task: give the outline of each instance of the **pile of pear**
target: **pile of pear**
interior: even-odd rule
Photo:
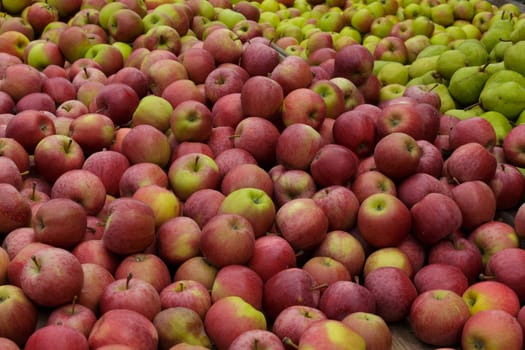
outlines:
[[[517,6],[513,4],[507,4],[494,11],[485,27],[481,27],[479,38],[467,38],[455,40],[448,44],[429,41],[429,45],[424,48],[408,63],[376,60],[374,70],[383,86],[397,85],[400,92],[407,86],[418,84],[423,85],[439,94],[441,99],[441,113],[463,119],[476,116],[482,116],[492,124],[496,132],[498,143],[502,142],[508,132],[516,125],[525,123],[525,18],[521,15]]]

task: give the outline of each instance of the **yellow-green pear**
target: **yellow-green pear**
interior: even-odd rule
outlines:
[[[433,91],[435,91],[440,96],[441,102],[441,106],[440,111],[443,113],[448,110],[456,109],[457,108],[456,104],[454,100],[450,94],[446,85],[442,84],[437,84]]]
[[[456,49],[452,49],[442,53],[438,58],[436,65],[436,71],[443,77],[448,80],[451,78],[454,73],[460,68],[467,66],[469,63],[466,54],[461,51]]]
[[[450,48],[445,45],[435,44],[433,45],[429,45],[418,54],[417,59],[423,58],[425,57],[438,56],[444,52],[449,50]]]
[[[512,45],[512,46],[505,50],[504,55],[504,63],[506,68],[519,73],[523,76],[525,73],[525,41],[521,41]]]
[[[467,59],[468,65],[473,66],[480,66],[486,64],[488,59],[488,50],[479,40],[475,39],[465,39],[455,48],[465,54]]]
[[[437,56],[431,56],[427,57],[419,58],[412,62],[408,67],[408,73],[411,78],[419,77],[430,71],[435,71],[437,67],[437,62],[440,56],[436,55]]]
[[[516,81],[504,81],[506,82],[488,84],[488,82],[481,92],[479,101],[484,109],[494,111],[501,113],[511,120],[515,120],[518,116],[525,108],[525,87]]]
[[[489,122],[493,127],[496,134],[496,145],[502,145],[505,138],[508,133],[513,127],[510,121],[502,114],[498,112],[494,111],[488,111],[479,115]]]
[[[476,103],[479,99],[480,94],[489,76],[489,74],[485,72],[485,66],[474,66],[472,67],[463,67],[457,70],[452,76],[449,82],[448,88],[451,95],[461,106],[468,106]]]

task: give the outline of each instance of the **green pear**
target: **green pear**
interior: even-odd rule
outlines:
[[[437,62],[440,56],[430,56],[428,57],[418,58],[414,61],[408,66],[408,73],[411,78],[419,77],[430,71],[435,71],[437,67]]]
[[[494,12],[494,16],[490,20],[489,25],[489,29],[502,29],[511,32],[513,29],[515,18],[516,16],[510,11],[501,10]]]
[[[504,54],[507,48],[511,47],[514,44],[510,41],[499,41],[490,52],[488,58],[489,62],[495,63],[498,62],[503,61],[504,57]]]
[[[412,79],[408,81],[406,85],[408,86],[415,85],[420,85],[439,84],[444,82],[444,81],[437,71],[430,71],[420,76]]]
[[[440,96],[441,104],[440,110],[442,114],[443,113],[449,110],[456,109],[457,108],[456,104],[454,100],[450,94],[446,85],[442,84],[437,84],[433,90],[434,91]]]
[[[485,71],[490,75],[492,75],[497,72],[503,70],[505,70],[505,66],[503,61],[502,61],[495,63],[491,63],[487,65]]]
[[[501,113],[511,120],[515,120],[518,116],[525,108],[525,87],[516,81],[504,81],[506,82],[488,84],[488,82],[481,92],[479,102],[485,110],[495,111]]]
[[[525,124],[525,110],[523,110],[519,115],[517,119],[515,121],[515,125]]]
[[[474,106],[476,107],[461,109],[457,108],[445,111],[444,114],[456,117],[462,120],[477,116],[478,116],[484,111],[478,106]]]
[[[501,113],[494,111],[488,111],[479,115],[489,122],[493,126],[496,136],[496,145],[502,145],[505,138],[508,133],[513,127],[510,121]]]
[[[510,35],[510,40],[514,43],[525,40],[525,18],[520,18],[515,24],[512,31]]]
[[[437,44],[433,44],[435,45],[430,45],[425,48],[418,54],[417,59],[423,58],[425,57],[438,56],[444,52],[449,50],[449,47],[445,45]]]
[[[488,52],[486,48],[479,40],[475,39],[465,39],[458,45],[456,49],[460,51],[466,55],[468,64],[471,66],[480,66],[486,64],[488,59]]]
[[[461,106],[468,106],[478,102],[480,94],[485,84],[489,77],[489,74],[485,72],[485,66],[474,66],[472,67],[464,67],[457,70],[452,76],[449,82],[448,88],[451,95]]]
[[[525,77],[525,41],[519,41],[507,49],[504,54],[504,63],[506,68],[519,73]]]
[[[469,63],[466,54],[456,49],[452,49],[442,53],[438,58],[436,65],[436,71],[443,77],[448,80],[451,78],[455,71],[456,71],[460,68],[467,66]]]
[[[378,72],[377,76],[382,86],[395,83],[397,84],[406,85],[409,79],[408,66],[398,62],[390,62],[383,66]]]
[[[487,52],[490,52],[495,46],[498,42],[502,41],[510,40],[511,31],[503,28],[497,28],[493,29],[491,28],[484,33],[479,41],[485,46]]]
[[[499,84],[510,81],[513,81],[519,84],[520,86],[525,87],[525,77],[519,73],[512,70],[507,69],[503,69],[492,73],[486,83],[487,87],[493,84]]]

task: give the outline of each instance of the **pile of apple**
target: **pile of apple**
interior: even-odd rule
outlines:
[[[0,349],[87,350],[391,349],[391,325],[404,322],[422,343],[444,349],[523,349],[525,325],[525,251],[521,243],[525,235],[525,18],[516,4],[496,6],[484,0],[391,0],[373,1],[263,0],[259,2],[219,0],[1,0],[0,40]]]

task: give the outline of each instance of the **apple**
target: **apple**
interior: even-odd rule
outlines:
[[[362,85],[372,73],[373,69],[374,58],[368,49],[361,45],[345,45],[342,49],[338,50],[335,56],[333,77],[343,77],[349,79],[356,85]]]
[[[364,157],[372,154],[376,141],[376,130],[375,121],[366,114],[354,110],[345,112],[340,115],[336,119],[333,126],[333,135],[335,143],[339,144],[346,147],[355,153],[359,157]]]
[[[88,48],[83,57],[92,59],[100,65],[103,73],[107,76],[109,76],[115,73],[124,66],[124,58],[122,54],[118,48],[108,43],[96,43]]]
[[[354,227],[356,223],[357,213],[359,206],[359,201],[356,195],[348,188],[342,185],[332,185],[319,190],[313,194],[312,199],[324,210],[329,222],[329,230],[348,230]]]
[[[364,278],[372,271],[379,268],[387,266],[399,268],[407,274],[411,278],[413,277],[414,273],[411,262],[406,254],[400,248],[396,247],[385,247],[372,251],[366,258],[364,264],[362,273]]]
[[[450,290],[434,289],[419,294],[413,302],[410,311],[410,325],[416,337],[425,343],[435,346],[452,346],[460,342],[462,330],[464,325],[470,317],[470,313],[467,304],[461,297],[461,296]]]
[[[181,79],[173,82],[168,85],[162,92],[161,97],[167,100],[172,106],[174,108],[180,103],[184,101],[193,99],[203,103],[205,102],[205,93],[192,81],[188,79]]]
[[[373,157],[378,171],[395,180],[403,178],[415,173],[421,157],[421,150],[415,139],[408,134],[401,132],[394,132],[385,136],[378,141],[374,149]]]
[[[153,323],[158,333],[159,339],[159,349],[172,349],[177,346],[184,344],[192,349],[194,347],[207,349],[212,345],[204,327],[203,321],[197,313],[191,309],[184,307],[171,307],[162,310],[153,318]]]
[[[496,169],[494,176],[490,181],[489,184],[496,198],[496,206],[497,210],[507,210],[519,206],[520,201],[525,191],[525,180],[519,170],[515,166],[501,162]]]
[[[100,316],[94,326],[88,338],[89,345],[93,348],[99,348],[105,345],[116,344],[125,344],[133,348],[138,348],[146,350],[154,350],[158,348],[158,333],[153,323],[144,316],[135,311],[123,309],[111,310]]]
[[[182,263],[177,270],[174,275],[173,281],[186,280],[191,279],[201,283],[209,290],[211,290],[215,277],[218,271],[218,268],[212,265],[202,256],[197,256],[190,258]]]
[[[453,265],[459,267],[466,275],[470,283],[477,280],[483,268],[481,252],[474,243],[463,237],[455,237],[452,234],[452,238],[448,240],[442,240],[430,248],[428,255],[428,263],[444,263]]]
[[[206,78],[216,67],[215,61],[213,55],[208,51],[201,47],[191,47],[183,52],[179,57],[180,61],[186,69],[188,75],[191,80],[198,84],[204,83]]]
[[[310,164],[310,173],[317,184],[321,187],[326,187],[334,185],[338,185],[342,186],[350,183],[357,171],[358,159],[356,155],[350,150],[344,146],[335,144],[328,144],[321,147],[317,152]],[[343,163],[336,167],[335,165],[337,161],[342,161]]]
[[[87,338],[79,331],[67,326],[51,324],[53,325],[46,325],[36,330],[28,339],[23,349],[55,349],[57,346],[74,350],[84,350],[89,349]]]
[[[30,153],[34,152],[36,146],[44,137],[55,134],[55,128],[52,116],[44,111],[30,110],[17,112],[7,123],[5,131],[5,137],[13,139],[23,146],[26,151]]]
[[[229,296],[236,296],[240,297],[245,301],[257,309],[262,310],[263,281],[255,271],[244,265],[228,265],[220,268],[215,278],[211,291],[211,296],[212,304],[223,298]]]
[[[160,51],[158,50],[154,50],[145,57],[140,70],[145,76],[147,80],[147,85],[154,96],[161,96],[165,88],[173,82],[182,79],[188,79],[188,75],[185,68],[182,63],[172,58],[156,55],[154,54]]]
[[[5,337],[0,337],[0,345],[6,350],[18,350],[20,349],[16,343],[10,339]]]
[[[149,185],[155,184],[165,188],[169,187],[169,181],[167,173],[159,165],[151,163],[137,163],[130,166],[124,170],[120,178],[119,185],[119,192],[121,197],[131,197],[135,193],[138,188]]]
[[[113,274],[115,271],[121,259],[115,254],[109,251],[104,245],[101,239],[90,239],[92,240],[83,241],[76,245],[71,251],[77,258],[82,264],[89,263],[95,263],[103,267]]]
[[[326,348],[337,349],[343,349],[348,346],[352,347],[354,349],[366,349],[366,344],[364,338],[340,321],[328,319],[324,320],[320,320],[312,324],[304,331],[299,340],[298,346],[301,348],[322,349]]]
[[[0,137],[0,155],[11,159],[15,163],[17,168],[20,172],[24,172],[29,170],[30,161],[29,155],[23,146],[17,141],[12,138]]]
[[[250,41],[244,49],[240,59],[240,65],[247,71],[250,76],[266,76],[272,72],[275,67],[279,64],[279,56],[276,50],[266,43],[260,42],[254,42]]]
[[[369,196],[362,201],[357,215],[357,225],[361,234],[366,242],[376,247],[384,247],[396,245],[406,238],[411,228],[411,218],[410,211],[403,202],[393,195],[386,193],[376,193]],[[394,227],[384,224],[394,219],[398,224]]]
[[[513,267],[514,262],[520,262],[524,256],[521,248],[507,248],[494,254],[489,260],[485,268],[485,274],[484,278],[488,278],[492,277],[496,281],[503,283],[514,290],[514,291],[519,297],[520,301],[524,299],[524,294],[523,289],[519,283],[520,277],[524,274],[520,264]],[[513,266],[510,273],[508,271],[507,266]]]
[[[470,232],[468,238],[477,245],[482,253],[483,264],[486,265],[487,263],[494,254],[506,248],[517,248],[519,245],[519,237],[516,233],[513,226],[504,222],[496,221],[489,221],[479,225]]]
[[[484,146],[476,142],[469,142],[471,143],[464,144],[455,149],[448,158],[445,164],[447,176],[452,179],[456,179],[456,181],[461,182],[477,180],[488,182],[494,176],[497,165],[497,162],[493,154],[488,151]]]
[[[170,272],[165,262],[161,258],[154,254],[150,253],[144,253],[142,254],[135,254],[129,255],[119,262],[114,273],[114,277],[117,279],[122,279],[128,277],[130,273],[135,278],[139,278],[151,284],[156,289],[159,294],[171,281]]]
[[[102,315],[112,310],[123,309],[132,310],[144,316],[152,321],[156,314],[161,311],[161,306],[160,297],[158,292],[153,285],[139,278],[134,278],[132,272],[125,278],[121,278],[117,279],[106,286],[99,300],[100,311]]]
[[[87,338],[93,326],[97,319],[95,312],[86,306],[79,304],[78,305],[74,299],[73,303],[61,306],[51,311],[47,319],[46,325],[59,325],[73,328],[83,334]]]
[[[391,178],[376,170],[367,170],[356,176],[350,187],[359,201],[361,203],[370,196],[377,193],[386,193],[397,197],[397,188],[395,182]],[[361,161],[360,166],[366,162]],[[374,157],[369,157],[372,162]],[[373,167],[375,169],[375,163]]]
[[[100,297],[107,285],[114,281],[113,274],[100,265],[93,263],[81,263],[84,279],[83,286],[77,300],[78,304],[85,306],[92,310],[97,316],[99,311],[99,305]]]
[[[0,201],[0,216],[1,220],[0,229],[0,233],[7,234],[13,230],[19,228],[19,227],[30,226],[30,224],[32,213],[31,208],[29,204],[18,190],[17,188],[10,184],[6,183],[2,183],[0,186],[0,193],[4,199]]]
[[[211,305],[212,301],[210,293],[202,283],[194,280],[178,280],[171,283],[165,287],[160,291],[160,297],[162,308],[162,310],[175,307],[183,307],[188,308],[194,311],[202,318],[203,318]]]
[[[187,141],[202,142],[207,141],[211,134],[212,130],[212,114],[206,105],[197,101],[188,100],[181,103],[174,108],[169,121],[171,130],[175,138],[179,142]]]
[[[285,128],[277,139],[276,150],[275,150],[278,163],[283,164],[286,168],[293,169],[305,170],[309,168],[316,154],[323,145],[321,136],[317,130],[310,125],[303,123],[293,123]],[[292,154],[291,150],[295,150]],[[301,150],[301,152],[296,151]]]
[[[248,151],[255,159],[258,165],[263,166],[274,164],[276,155],[276,150],[278,139],[280,135],[279,129],[270,121],[266,119],[258,117],[246,117],[239,122],[235,128],[234,139],[234,146]]]
[[[228,170],[224,175],[221,184],[221,192],[226,195],[240,188],[258,188],[264,191],[271,197],[273,194],[273,190],[274,184],[269,175],[264,169],[255,164],[247,163],[245,164],[240,164]]]
[[[400,269],[395,267],[382,267],[370,272],[365,279],[364,286],[372,293],[376,300],[376,313],[387,322],[394,322],[402,320],[409,315],[411,306],[417,295],[417,291],[413,283],[406,273]],[[389,286],[389,290],[385,292],[384,288],[385,284]]]
[[[109,117],[113,121],[116,126],[121,126],[131,121],[134,112],[140,101],[136,91],[128,85],[121,83],[110,83],[101,88],[99,92],[94,97],[89,106],[90,112],[103,114]],[[126,104],[120,103],[124,100],[128,102]]]
[[[4,156],[0,156],[0,169],[2,169],[0,172],[0,182],[5,183],[11,184],[16,188],[21,190],[23,183],[22,176],[15,162],[10,158]]]
[[[107,219],[102,240],[107,249],[117,254],[126,255],[141,252],[153,243],[155,234],[155,219],[153,211],[148,205],[136,199],[128,198],[117,198],[108,205],[108,209],[109,215]]]
[[[452,188],[452,197],[459,207],[462,214],[462,222],[461,227],[472,230],[484,223],[494,219],[496,210],[496,202],[494,194],[489,185],[482,181],[478,180],[473,180],[460,183]],[[472,201],[485,204],[481,206],[471,206]]]
[[[348,315],[354,312],[368,312],[373,313],[376,311],[375,298],[364,286],[352,281],[347,280],[345,281],[338,281],[333,283],[324,290],[319,301],[319,308],[329,319],[342,320]]]
[[[266,319],[264,314],[239,297],[235,296],[227,296],[213,303],[206,315],[203,321],[209,337],[215,344],[219,350],[228,349],[232,342],[241,334],[246,331],[256,329],[266,329],[267,325]],[[226,316],[229,322],[224,322]]]
[[[308,63],[301,57],[291,55],[286,57],[277,65],[275,67],[270,74],[270,78],[278,82],[282,87],[284,96],[288,95],[290,92],[299,88],[308,88],[312,82],[313,76]]]
[[[488,280],[486,281],[480,281],[470,285],[464,292],[462,296],[467,304],[471,315],[474,315],[485,310],[491,310],[496,309],[503,310],[514,316],[518,314],[520,307],[520,302],[518,296],[514,290],[501,282]]]
[[[73,84],[66,77],[59,76],[55,77],[49,77],[44,80],[42,87],[42,92],[49,95],[54,101],[57,106],[67,101],[74,100],[76,97],[76,90]],[[56,108],[55,113],[56,115]]]
[[[242,216],[237,214],[229,214],[223,213],[215,216],[208,221],[202,229],[201,233],[200,248],[203,255],[209,262],[218,267],[235,264],[243,264],[249,261],[253,254],[255,237],[253,228],[249,220]],[[221,245],[226,241],[233,243],[227,247],[223,247],[218,251],[217,244]]]
[[[387,349],[391,347],[392,343],[392,334],[387,324],[381,317],[369,312],[353,312],[340,321],[364,338],[367,348],[374,349]]]
[[[442,263],[431,263],[424,266],[415,273],[413,280],[417,290],[420,294],[427,291],[436,289],[452,291],[459,295],[463,295],[469,284],[468,280],[464,272],[458,267],[450,264]]]
[[[10,284],[0,285],[0,293],[2,301],[0,307],[3,317],[0,326],[0,335],[11,340],[19,346],[23,346],[27,340],[36,329],[38,318],[38,310],[30,299],[26,296],[21,288]]]
[[[260,75],[251,77],[245,81],[240,92],[240,96],[243,115],[253,117],[259,117],[268,119],[272,119],[281,109],[284,97],[283,90],[280,84],[274,80],[268,77]],[[286,108],[286,101],[285,104],[282,108]]]
[[[21,287],[25,294],[38,305],[53,307],[72,301],[74,296],[78,294],[82,288],[83,276],[81,265],[77,258],[70,252],[61,248],[53,247],[48,247],[37,251],[26,261],[20,273],[20,281]],[[59,285],[60,289],[54,289]]]
[[[478,313],[470,317],[464,325],[461,337],[461,347],[466,350],[474,349],[481,344],[488,349],[513,348],[518,349],[522,347],[523,343],[523,333],[520,324],[514,316],[502,310],[487,310]]]
[[[103,184],[107,194],[115,196],[119,194],[119,182],[125,170],[129,168],[130,164],[129,161],[122,153],[110,150],[103,150],[101,151],[95,152],[88,156],[82,165],[82,169],[89,171],[99,177],[99,178]]]
[[[496,143],[496,134],[492,125],[485,119],[481,117],[473,117],[461,120],[449,131],[449,136],[450,148],[455,149],[461,145],[471,142],[476,142],[482,145],[490,151]]]

